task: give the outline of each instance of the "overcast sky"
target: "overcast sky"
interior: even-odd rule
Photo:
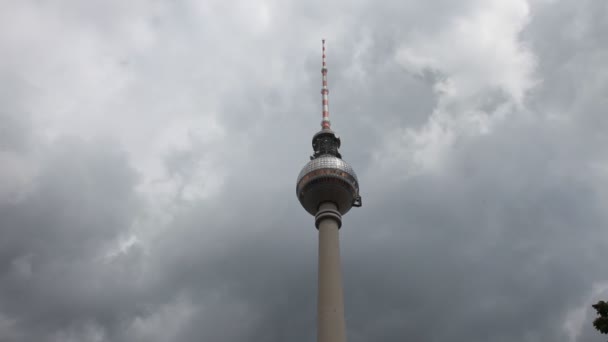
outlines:
[[[130,0],[82,1],[1,0],[0,4],[0,341],[164,341],[315,341],[317,234],[312,217],[301,208],[295,194],[295,178],[312,153],[311,136],[321,128],[320,39],[327,38],[331,126],[342,138],[342,155],[358,172],[364,206],[345,215],[341,235],[348,342],[378,341],[593,342],[607,339],[592,328],[592,303],[608,297],[608,114],[608,2],[603,0],[319,1]]]

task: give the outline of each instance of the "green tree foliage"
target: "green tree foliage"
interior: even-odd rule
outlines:
[[[597,312],[598,316],[593,322],[594,327],[602,334],[608,334],[608,303],[604,301],[600,301],[592,306]]]

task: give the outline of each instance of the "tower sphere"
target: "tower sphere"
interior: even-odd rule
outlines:
[[[330,154],[324,154],[308,162],[303,168],[298,176],[296,190],[298,199],[307,212],[315,216],[321,203],[326,202],[332,202],[336,204],[339,212],[343,215],[349,211],[353,206],[360,206],[359,186],[357,177],[355,172],[351,166],[340,158]]]

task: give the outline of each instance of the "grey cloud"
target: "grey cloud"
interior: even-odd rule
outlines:
[[[227,25],[210,16],[200,23],[206,11],[190,3],[161,5],[140,13],[140,5],[106,4],[91,12],[88,6],[71,7],[68,31],[95,16],[92,32],[115,44],[129,62],[121,70],[133,79],[103,106],[124,125],[141,120],[132,130],[134,135],[166,120],[209,115],[216,110],[225,135],[220,140],[198,141],[196,126],[185,147],[168,146],[159,157],[168,177],[183,187],[208,181],[206,171],[222,171],[222,191],[209,197],[175,200],[153,207],[154,195],[137,190],[144,184],[128,144],[94,138],[62,138],[48,144],[37,127],[12,108],[23,106],[31,90],[0,104],[1,121],[37,138],[23,150],[40,165],[33,190],[21,201],[0,206],[0,338],[14,341],[93,340],[100,341],[280,340],[311,341],[315,335],[316,234],[312,218],[301,209],[295,198],[295,177],[310,155],[310,138],[319,125],[319,57],[309,41],[317,41],[315,24],[331,30],[333,17],[339,18],[338,36],[329,42],[332,125],[343,138],[343,155],[360,174],[364,206],[344,217],[342,245],[349,340],[567,341],[564,325],[569,312],[585,303],[595,283],[605,281],[605,195],[602,172],[592,165],[604,163],[601,110],[606,84],[601,73],[587,72],[606,48],[598,38],[605,29],[602,20],[589,20],[581,40],[567,40],[554,28],[590,11],[601,12],[599,2],[588,1],[579,11],[570,11],[574,3],[532,5],[531,20],[521,38],[538,57],[537,75],[545,81],[528,94],[529,110],[512,111],[487,134],[457,138],[442,168],[398,179],[372,163],[374,153],[383,148],[383,134],[395,128],[421,128],[439,101],[432,88],[442,70],[419,75],[402,68],[395,59],[396,51],[418,31],[433,36],[445,22],[464,16],[483,2],[437,2],[421,4],[355,3],[343,15],[336,6],[321,14],[318,4],[271,4],[282,11],[267,31],[255,35],[235,13]],[[150,23],[154,43],[138,51],[133,40],[119,41],[117,36],[130,31],[129,19],[134,16]],[[508,97],[493,89],[481,109],[491,114]],[[588,315],[578,341],[599,341],[602,337],[593,333]],[[546,115],[550,108],[567,108],[565,121],[553,121]],[[22,80],[3,79],[0,89],[12,89]],[[396,160],[394,174],[413,166]],[[213,37],[217,28],[230,28],[223,37]],[[584,44],[587,54],[567,54]],[[211,6],[207,14],[232,12]],[[139,240],[118,248],[132,234]],[[20,135],[11,135],[6,146],[18,142]],[[110,27],[109,38],[100,27]],[[148,136],[150,146],[159,137]]]
[[[2,206],[1,213],[2,240],[0,249],[2,257],[2,292],[1,309],[7,316],[15,319],[24,339],[46,340],[53,333],[80,322],[114,319],[113,314],[126,309],[119,299],[132,289],[130,284],[112,278],[123,277],[133,259],[124,257],[120,265],[107,264],[102,260],[106,250],[116,238],[127,232],[138,210],[138,200],[133,188],[137,179],[135,173],[128,165],[123,153],[101,142],[88,143],[78,139],[64,139],[48,147],[35,188],[25,201]]]

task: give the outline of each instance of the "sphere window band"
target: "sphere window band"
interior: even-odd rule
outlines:
[[[317,170],[326,169],[330,169],[342,171],[349,175],[352,179],[353,177],[355,183],[358,184],[357,176],[353,168],[347,163],[341,159],[331,156],[321,156],[310,161],[301,171],[298,178],[297,183],[300,183],[300,180],[307,174],[313,171]]]
[[[298,192],[302,187],[303,183],[308,183],[308,181],[321,176],[337,176],[342,179],[347,181],[358,191],[358,184],[356,179],[351,175],[341,170],[333,169],[319,169],[310,172],[303,176],[298,183]]]

